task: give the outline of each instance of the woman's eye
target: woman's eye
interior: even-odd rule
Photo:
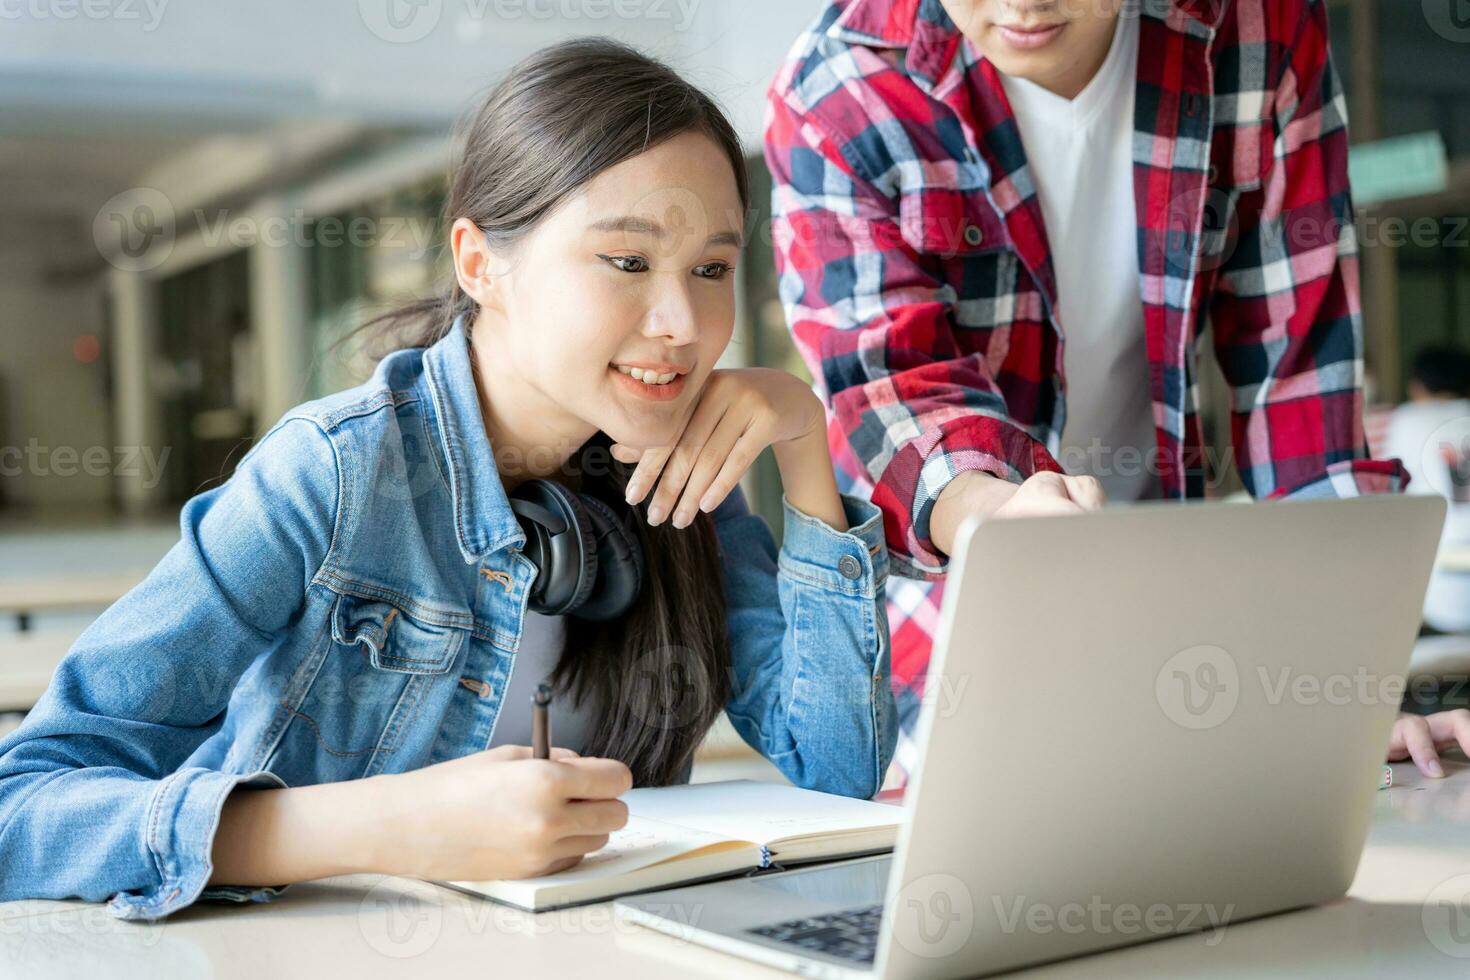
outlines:
[[[717,280],[725,278],[732,269],[727,263],[721,262],[713,262],[695,268],[695,274],[700,277]]]
[[[598,257],[624,272],[640,272],[648,270],[647,262],[642,256],[628,256],[608,255],[597,253]]]

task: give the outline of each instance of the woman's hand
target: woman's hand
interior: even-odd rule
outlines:
[[[1470,710],[1460,708],[1422,716],[1406,713],[1401,714],[1395,723],[1387,756],[1388,761],[1400,761],[1411,757],[1419,770],[1429,776],[1437,778],[1445,775],[1439,759],[1438,750],[1458,744],[1462,751],[1470,755]]]
[[[637,504],[653,489],[647,512],[649,523],[656,525],[671,514],[674,527],[687,527],[699,511],[712,512],[736,486],[740,478],[767,446],[777,447],[785,488],[794,505],[811,514],[796,501],[808,476],[804,471],[796,481],[788,478],[789,463],[781,457],[781,447],[802,445],[802,462],[819,451],[830,478],[830,461],[825,444],[825,417],[820,401],[803,381],[786,372],[765,367],[712,371],[675,445],[641,450],[616,444],[611,453],[622,463],[638,462],[627,487],[627,502]],[[838,521],[842,513],[833,481],[829,501],[822,486],[813,495],[814,505],[830,514],[835,503]]]
[[[631,773],[623,763],[612,759],[582,758],[566,749],[553,749],[550,760],[535,760],[527,746],[503,746],[389,777],[387,787],[395,799],[388,805],[398,827],[383,859],[394,873],[424,878],[474,880],[533,877],[565,870],[607,843],[609,834],[627,824],[627,805],[615,798],[632,787]]]

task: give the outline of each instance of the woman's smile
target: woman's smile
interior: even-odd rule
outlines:
[[[621,389],[643,400],[656,401],[671,401],[678,398],[685,388],[687,374],[671,366],[651,366],[646,368],[628,365],[611,364],[607,369]]]

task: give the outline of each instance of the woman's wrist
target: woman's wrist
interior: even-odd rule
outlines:
[[[213,871],[210,885],[277,886],[338,875],[365,872],[397,873],[391,830],[397,811],[389,775],[282,789],[239,789],[227,796],[212,848]]]
[[[792,507],[807,515],[821,520],[837,531],[848,531],[846,515],[836,483],[824,428],[818,427],[797,438],[773,444],[772,448],[779,468],[785,495]]]

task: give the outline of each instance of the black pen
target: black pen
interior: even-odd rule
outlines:
[[[550,731],[549,704],[551,699],[551,687],[545,682],[539,684],[533,697],[532,739],[533,757],[537,759],[549,759],[549,754],[551,738]]]

